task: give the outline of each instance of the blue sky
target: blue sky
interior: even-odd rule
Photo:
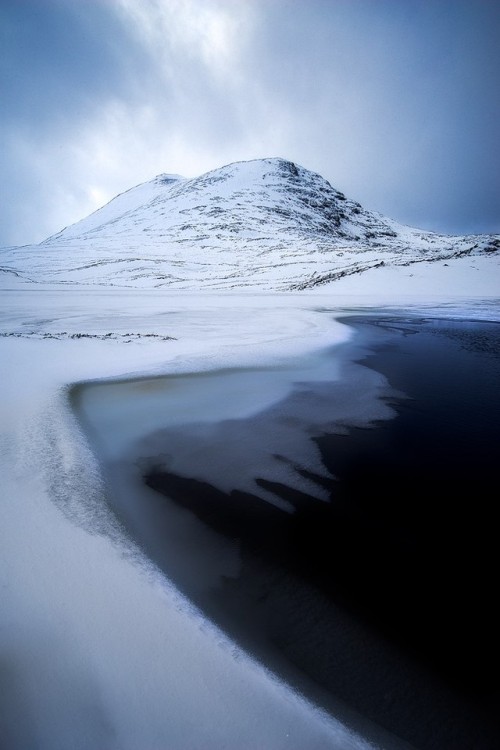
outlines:
[[[452,233],[500,231],[500,100],[498,81],[500,66],[500,2],[493,0],[133,0],[0,0],[1,82],[0,245],[34,243],[91,212],[118,193],[165,171],[192,177],[232,161],[281,155],[322,174],[336,187],[367,207],[411,225]]]

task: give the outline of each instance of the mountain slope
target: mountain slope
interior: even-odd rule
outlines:
[[[219,289],[244,288],[285,290],[310,288],[370,269],[500,252],[500,236],[478,235],[459,237],[435,234],[407,227],[362,208],[360,204],[348,199],[319,175],[284,159],[273,158],[234,163],[189,180],[170,175],[161,175],[118,196],[96,212],[37,245],[3,250],[1,266],[4,271],[38,283],[93,284],[127,287],[191,289],[210,288]]]

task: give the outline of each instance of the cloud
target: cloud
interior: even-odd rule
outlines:
[[[500,54],[497,42],[500,8],[486,0],[424,3],[389,0],[312,0],[306,4],[298,0],[109,0],[75,3],[65,0],[4,0],[0,12],[2,35],[2,74],[6,83],[0,134],[5,147],[0,174],[5,199],[0,209],[1,245],[37,241],[86,215],[98,202],[164,171],[192,176],[234,160],[282,155],[322,174],[339,188],[368,207],[411,224],[455,232],[498,229],[499,168],[497,127],[500,105],[496,93]]]
[[[197,0],[145,0],[139,4],[134,0],[117,0],[118,9],[153,57],[157,66],[168,79],[190,70],[194,64],[203,67],[207,75],[225,84],[230,83],[237,70],[241,49],[249,35],[249,28],[252,24],[253,13],[251,3],[222,2],[202,3]],[[177,67],[181,56],[185,62],[183,68]]]

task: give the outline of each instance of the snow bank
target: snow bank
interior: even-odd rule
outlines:
[[[488,299],[498,301],[500,297],[500,257],[496,255],[479,257],[456,258],[440,261],[416,262],[406,266],[381,266],[340,278],[330,284],[317,287],[316,291],[321,296],[330,293],[337,300],[345,295],[360,300],[362,304],[404,304],[433,303],[442,305],[446,300],[469,310]]]

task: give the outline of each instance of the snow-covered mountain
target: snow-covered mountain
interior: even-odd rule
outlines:
[[[424,261],[445,261],[456,258],[500,253],[500,235],[448,236],[407,227],[364,208],[334,188],[321,176],[282,158],[270,158],[230,164],[192,179],[163,174],[118,196],[96,212],[36,245],[2,250],[0,269],[11,278],[15,276],[30,282],[116,286],[136,288],[296,290],[307,289],[375,268],[406,266]]]

